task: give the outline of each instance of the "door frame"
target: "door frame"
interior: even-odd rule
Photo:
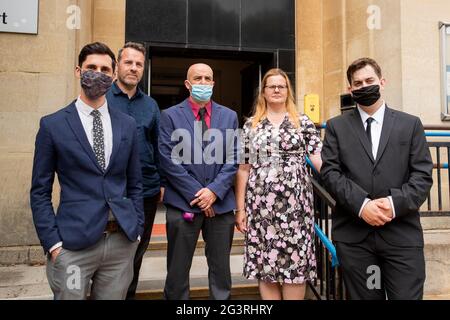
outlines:
[[[262,78],[262,74],[271,68],[278,67],[279,63],[278,50],[271,49],[251,48],[245,48],[245,50],[237,50],[234,48],[230,48],[215,46],[192,46],[186,47],[185,45],[164,43],[154,43],[150,42],[145,44],[147,51],[147,61],[144,72],[143,80],[140,87],[151,96],[152,65],[152,58],[155,56],[184,58],[203,58],[212,59],[235,60],[249,60],[257,62],[260,61],[260,66],[259,85]]]

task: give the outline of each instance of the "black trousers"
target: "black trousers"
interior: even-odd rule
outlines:
[[[144,232],[140,242],[137,249],[134,259],[134,274],[133,279],[128,289],[127,295],[126,299],[134,299],[138,283],[140,269],[142,264],[143,257],[147,250],[150,240],[156,212],[158,200],[160,196],[159,192],[158,194],[152,197],[148,197],[144,198],[144,213],[145,217],[144,226]]]
[[[379,233],[375,231],[368,235],[366,239],[358,244],[350,243],[336,242],[336,248],[339,260],[342,266],[344,283],[348,294],[347,298],[354,300],[385,300],[386,298],[390,300],[420,300],[423,296],[423,290],[425,278],[425,264],[423,247],[417,247],[409,246],[401,247],[395,246],[385,241]]]
[[[225,300],[230,298],[231,292],[230,254],[234,232],[234,216],[233,212],[217,215],[212,218],[207,218],[202,214],[196,214],[195,218],[193,222],[186,222],[182,217],[182,212],[175,208],[168,206],[166,216],[166,223],[168,243],[167,264],[167,274],[164,291],[165,298],[169,300],[185,300],[189,299],[189,277],[192,261],[200,231],[201,229],[203,238],[205,242],[205,254],[207,259],[208,269],[209,293],[210,299],[219,300]]]

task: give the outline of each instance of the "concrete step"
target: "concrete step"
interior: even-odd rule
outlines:
[[[423,230],[427,231],[428,230],[443,230],[450,229],[450,216],[434,216],[432,217],[421,217],[421,222]]]
[[[445,294],[447,295],[424,295],[424,300],[450,300],[450,294]]]
[[[231,300],[260,300],[258,285],[253,281],[247,281],[240,279],[236,279],[236,277],[232,277],[232,283]],[[191,288],[190,289],[190,298],[195,300],[196,299],[205,300],[209,298],[209,294],[208,281],[206,277],[202,277],[200,278],[191,278],[190,281]],[[145,289],[146,284],[144,283],[139,285],[136,295],[136,300],[160,300],[164,299],[163,288],[153,289]]]
[[[424,295],[430,297],[445,296],[450,297],[450,228],[448,229],[428,230],[424,232],[424,237],[425,247],[424,249],[426,265],[426,277]]]
[[[259,296],[258,286],[254,284],[248,285],[233,285],[231,293],[231,300],[260,300],[260,294]],[[163,300],[163,294],[162,290],[150,290],[148,291],[143,291],[137,292],[136,297],[137,300]],[[190,300],[207,300],[209,297],[209,291],[208,287],[193,287],[190,291]]]
[[[146,256],[162,257],[167,255],[167,240],[165,236],[156,236],[151,239],[148,249],[147,248]],[[231,253],[233,255],[240,254],[244,254],[244,247],[245,243],[244,236],[240,233],[235,233],[233,239]],[[196,249],[194,253],[195,256],[204,255],[205,243],[202,237],[200,236],[197,243]]]
[[[15,266],[0,267],[0,300],[7,299],[43,300],[49,300],[53,299],[53,295],[47,280],[45,266],[39,265],[34,266],[22,265],[17,265]]]

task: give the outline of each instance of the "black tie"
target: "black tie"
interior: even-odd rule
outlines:
[[[201,108],[200,107],[199,114],[200,120],[202,123],[202,135],[204,135],[204,134],[208,128],[207,127],[207,126],[205,118],[206,111],[205,107]]]
[[[371,124],[374,120],[374,119],[370,117],[366,120],[367,124],[366,129],[366,134],[371,146],[372,146],[371,131]]]

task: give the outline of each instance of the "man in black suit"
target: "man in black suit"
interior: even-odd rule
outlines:
[[[321,174],[325,187],[336,200],[336,207],[333,217],[332,235],[343,270],[344,280],[350,299],[387,299],[422,299],[425,276],[425,265],[423,249],[423,234],[420,222],[419,208],[425,200],[432,185],[432,171],[433,165],[420,118],[388,108],[380,93],[380,89],[384,89],[385,82],[378,64],[370,58],[361,58],[352,63],[347,70],[347,77],[350,84],[349,89],[358,107],[353,110],[328,121],[322,153],[323,163]]]

